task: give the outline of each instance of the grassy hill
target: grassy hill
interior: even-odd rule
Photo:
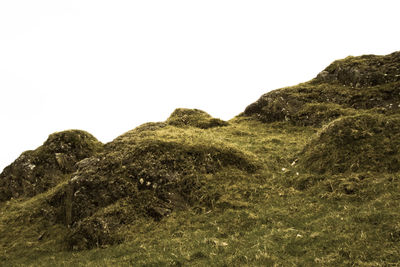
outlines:
[[[42,146],[33,151],[26,151],[0,174],[0,265],[9,266],[133,266],[341,266],[345,265],[368,266],[395,266],[400,264],[400,51],[386,56],[367,55],[335,61],[309,82],[268,92],[230,121],[219,120],[200,110],[176,109],[165,122],[147,123],[121,135],[111,142],[104,145],[86,131],[72,130],[52,134]]]

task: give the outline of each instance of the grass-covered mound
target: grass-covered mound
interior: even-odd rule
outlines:
[[[336,120],[325,126],[316,137],[307,145],[302,153],[300,163],[308,170],[320,173],[337,173],[367,171],[384,172],[396,172],[400,170],[400,116],[386,116],[378,114],[363,114],[359,115],[343,117]]]
[[[26,151],[0,174],[0,201],[4,201],[11,198],[26,197],[31,197],[37,194],[45,191],[61,182],[66,177],[65,175],[74,172],[76,169],[75,163],[83,159],[91,156],[102,150],[102,145],[97,139],[87,132],[78,130],[67,130],[69,131],[58,132],[50,135],[43,145],[32,151]]]
[[[123,225],[132,223],[137,217],[143,216],[159,220],[168,215],[175,209],[184,209],[190,206],[210,206],[223,194],[217,190],[208,190],[210,184],[216,183],[212,179],[214,174],[226,168],[239,170],[248,173],[252,173],[257,169],[253,156],[225,143],[208,140],[201,136],[199,132],[179,129],[170,126],[159,130],[145,130],[141,127],[118,138],[105,146],[105,152],[84,160],[78,163],[78,170],[72,174],[69,182],[56,193],[49,202],[54,207],[57,220],[71,226],[71,234],[68,239],[71,248],[75,249],[90,248],[112,244],[121,240],[117,230]]]
[[[169,125],[173,125],[179,127],[191,126],[203,129],[206,129],[215,127],[226,126],[227,122],[213,117],[207,113],[201,110],[195,109],[191,109],[179,108],[174,110],[174,111],[166,121]]]

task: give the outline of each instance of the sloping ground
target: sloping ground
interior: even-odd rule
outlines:
[[[32,197],[23,194],[18,198],[0,203],[0,261],[8,266],[19,265],[51,266],[60,265],[192,266],[216,265],[223,266],[395,266],[400,263],[400,153],[399,118],[400,92],[400,53],[384,56],[349,57],[334,62],[310,82],[269,92],[252,104],[239,116],[226,123],[198,110],[177,109],[166,122],[148,123],[124,134],[104,146],[103,150],[88,154],[65,173],[61,181]]]

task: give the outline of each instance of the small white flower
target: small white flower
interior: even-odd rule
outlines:
[[[285,170],[286,172],[286,168],[282,168],[283,173]]]
[[[142,178],[141,177],[139,181],[141,185],[142,184],[144,183],[144,179]]]
[[[28,166],[32,171],[36,166],[34,164],[29,164]]]
[[[296,172],[297,177],[299,174],[299,172]]]

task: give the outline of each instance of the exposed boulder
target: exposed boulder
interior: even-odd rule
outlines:
[[[76,169],[75,164],[81,160],[91,156],[102,150],[103,146],[97,139],[87,132],[78,130],[70,130],[51,134],[42,146],[32,151],[26,151],[0,174],[0,201],[10,200],[10,198],[27,197],[31,197],[39,193],[43,192],[56,185],[61,181],[66,179],[66,174],[73,173]]]

